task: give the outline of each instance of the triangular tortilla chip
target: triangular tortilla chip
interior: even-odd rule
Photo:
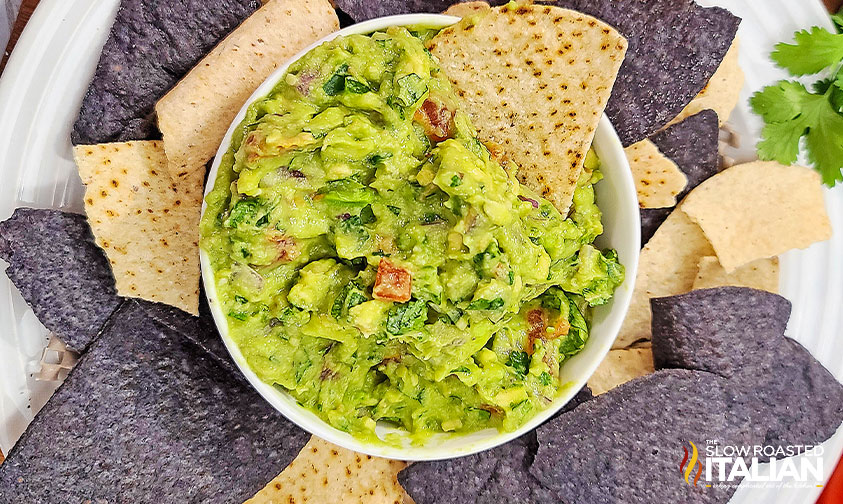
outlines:
[[[644,140],[626,148],[625,151],[635,182],[640,208],[662,208],[675,206],[677,202],[677,196],[686,187],[688,180],[686,176],[673,161],[660,152],[657,146],[649,140]]]
[[[703,89],[680,113],[677,117],[669,122],[668,126],[675,124],[706,109],[714,110],[717,114],[721,126],[728,120],[739,99],[745,76],[739,64],[739,42],[736,37],[717,70]]]
[[[693,290],[727,286],[749,287],[774,293],[778,293],[779,287],[779,263],[778,258],[765,258],[750,262],[738,268],[730,274],[726,273],[716,257],[708,256],[700,259],[697,276],[693,285]]]
[[[608,100],[627,47],[625,39],[612,27],[592,17],[569,10],[549,6],[521,5],[489,9],[445,29],[428,43],[428,47],[440,61],[444,72],[451,80],[463,108],[471,118],[481,137],[500,145],[506,155],[520,167],[519,176],[522,182],[548,199],[564,214],[570,206],[574,189],[600,118]]]
[[[625,349],[614,349],[610,351],[595,372],[589,379],[587,384],[594,395],[602,394],[614,388],[635,378],[649,374],[654,372],[653,354],[650,345]]]
[[[490,5],[484,1],[469,1],[467,2],[457,3],[451,6],[442,13],[444,14],[459,17],[464,17],[475,14],[479,12],[490,8]]]
[[[775,256],[792,249],[805,248],[816,242],[831,238],[831,226],[825,207],[819,174],[813,170],[798,166],[785,166],[775,162],[753,162],[731,167],[705,181],[688,195],[682,205],[683,211],[700,226],[715,250],[720,263],[728,274],[740,266],[757,259]]]
[[[397,480],[397,475],[407,464],[403,462],[364,455],[340,447],[313,436],[289,466],[245,504],[283,504],[294,503],[335,504],[399,504],[404,502],[406,494]]]
[[[113,271],[119,296],[140,298],[174,306],[194,315],[198,314],[199,282],[200,271],[198,258],[199,220],[203,189],[204,169],[195,172],[174,184],[167,170],[168,163],[160,141],[137,141],[74,147],[74,156],[81,177],[86,186],[85,209],[97,243],[105,251]]]
[[[651,321],[650,298],[669,296],[688,292],[692,288],[698,270],[697,266],[701,257],[713,255],[713,250],[702,231],[682,210],[684,204],[673,211],[642,250],[640,256],[638,272],[628,313],[613,348],[624,348],[639,340],[649,340],[651,335]]]
[[[163,134],[165,151],[171,163],[170,170],[173,177],[182,176],[204,166],[215,154],[232,121],[251,94],[275,69],[308,45],[338,29],[339,22],[335,11],[327,0],[272,0],[247,19],[191,70],[187,76],[159,101],[156,107],[159,127]]]

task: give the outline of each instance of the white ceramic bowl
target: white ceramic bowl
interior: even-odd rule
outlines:
[[[597,241],[599,246],[615,248],[626,271],[626,280],[618,289],[611,303],[595,309],[591,334],[583,351],[565,363],[561,369],[562,380],[571,383],[552,404],[514,432],[503,433],[490,429],[463,435],[436,434],[422,446],[413,446],[408,441],[401,446],[364,442],[329,425],[313,413],[297,404],[293,397],[260,380],[250,368],[238,347],[229,336],[226,316],[222,311],[217,298],[214,278],[209,259],[205,251],[200,251],[203,281],[212,313],[225,345],[239,368],[253,387],[280,412],[303,429],[340,446],[370,455],[403,460],[435,460],[467,455],[503,444],[539,426],[569,401],[586,382],[610,349],[628,309],[637,269],[640,244],[640,224],[636,191],[623,148],[610,122],[604,114],[596,131],[594,146],[601,160],[604,179],[596,185],[598,203],[603,213],[605,232]],[[252,95],[231,125],[218,151],[208,179],[206,194],[212,189],[222,157],[228,149],[233,131],[244,117],[249,104],[268,93],[285,74],[290,63],[297,60],[313,48],[340,35],[368,33],[389,27],[418,25],[443,28],[458,21],[456,17],[432,14],[413,14],[381,18],[350,26],[315,43],[278,68]],[[377,428],[378,434],[390,432],[407,432],[383,425]]]

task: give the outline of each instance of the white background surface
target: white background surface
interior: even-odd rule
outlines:
[[[71,158],[69,132],[118,5],[118,0],[42,0],[21,38],[0,82],[0,220],[8,217],[16,206],[54,207],[79,212],[82,207],[82,187]],[[839,380],[843,379],[843,193],[843,186],[825,193],[834,231],[833,239],[804,251],[793,251],[782,257],[782,294],[795,304],[787,334],[806,346]],[[820,0],[699,0],[701,4],[725,6],[744,19],[739,32],[742,41],[740,61],[747,78],[741,101],[730,122],[744,140],[738,159],[749,159],[761,124],[749,111],[746,99],[761,86],[787,76],[768,61],[767,55],[775,42],[790,39],[794,30],[814,25],[831,26]],[[0,274],[0,447],[6,453],[52,392],[56,384],[37,382],[32,378],[48,335],[4,275]],[[819,494],[821,489],[759,489],[742,486],[733,498],[733,503],[811,503]],[[825,473],[828,478],[843,448],[843,430],[825,445]]]

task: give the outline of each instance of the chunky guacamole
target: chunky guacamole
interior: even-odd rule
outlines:
[[[590,152],[569,215],[563,216],[546,200],[517,183],[514,166],[503,159],[497,146],[481,143],[466,115],[459,111],[450,84],[421,40],[430,32],[393,28],[381,33],[343,37],[317,47],[296,63],[270,94],[251,105],[220,168],[201,224],[202,246],[211,259],[220,306],[227,315],[230,334],[259,378],[284,390],[335,427],[362,437],[371,435],[378,420],[391,422],[421,437],[434,432],[467,432],[489,427],[512,431],[549,404],[565,384],[559,377],[564,361],[581,350],[589,337],[589,308],[607,302],[625,275],[614,251],[601,251],[591,244],[603,229],[592,186],[600,179],[597,156]]]

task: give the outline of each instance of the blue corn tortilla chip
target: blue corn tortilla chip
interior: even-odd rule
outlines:
[[[85,216],[55,210],[18,208],[10,218],[0,224],[0,257],[9,264],[6,273],[41,322],[73,350],[83,352],[97,335],[108,319],[119,306],[121,301],[117,296],[109,264],[101,250],[95,243]]]
[[[662,128],[671,120],[700,92],[716,71],[734,39],[740,19],[722,8],[703,8],[691,0],[555,0],[547,3],[579,11],[593,16],[615,27],[630,43],[606,110],[624,146],[628,146],[651,136]]]
[[[705,110],[669,127],[650,138],[664,155],[674,161],[687,178],[687,185],[677,196],[677,201],[681,201],[690,191],[718,172],[719,162],[718,140],[719,134],[718,116],[713,110]],[[673,210],[672,208],[655,208],[653,209],[641,209],[642,247],[646,244],[658,228]]]
[[[544,503],[554,501],[554,495],[539,483],[529,472],[537,446],[535,430],[513,441],[492,449],[465,457],[432,462],[412,464],[398,475],[399,481],[417,504],[463,504],[470,502]],[[561,411],[571,411],[592,398],[590,391],[586,386]]]
[[[228,503],[245,501],[282,471],[311,437],[283,417],[242,381],[235,380],[191,341],[152,320],[136,302],[127,300],[59,389],[35,419],[0,467],[0,502],[87,502]]]
[[[784,335],[791,310],[791,302],[776,294],[744,287],[722,287],[695,291],[682,295],[651,300],[653,315],[653,347],[654,361],[657,368],[679,367],[710,372],[726,378],[742,393],[755,429],[755,437],[767,445],[775,446],[817,444],[829,438],[843,422],[843,386],[800,344]]]
[[[626,383],[582,405],[574,411],[540,427],[537,432],[538,450],[530,470],[540,483],[555,494],[562,503],[606,503],[643,504],[666,502],[726,503],[736,488],[700,488],[693,485],[697,467],[690,474],[691,484],[686,484],[679,469],[684,447],[691,451],[690,441],[703,451],[705,439],[716,439],[725,444],[747,444],[752,439],[750,424],[744,417],[728,380],[713,374],[684,370],[664,370]]]
[[[149,139],[156,137],[153,113],[154,104],[226,35],[260,6],[259,0],[199,0],[175,1],[122,0],[116,19],[104,47],[92,82],[83,100],[81,110],[71,134],[72,144],[92,144],[116,141]]]
[[[181,334],[205,351],[222,366],[239,379],[243,379],[242,375],[231,358],[218,332],[205,296],[200,292],[199,317],[195,317],[177,308],[167,305],[141,300],[135,300],[147,313],[152,319],[168,328]]]

